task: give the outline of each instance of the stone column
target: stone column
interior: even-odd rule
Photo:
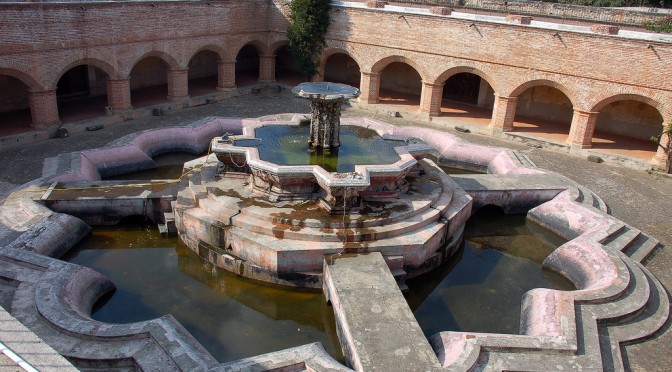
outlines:
[[[55,90],[34,91],[32,90],[28,92],[29,103],[32,119],[31,126],[37,129],[44,129],[48,127],[60,124],[60,121],[58,113],[57,98]]]
[[[110,106],[114,114],[118,114],[126,110],[132,109],[131,98],[130,79],[108,79],[106,82],[108,102],[109,108]]]
[[[167,70],[167,78],[168,92],[167,99],[170,101],[181,101],[186,99],[189,97],[188,92],[188,68],[180,68],[172,69],[172,68]]]
[[[267,55],[265,56],[260,56],[259,77],[259,83],[268,83],[275,82],[275,61],[276,55]]]
[[[590,148],[592,145],[592,139],[599,112],[593,112],[577,110],[575,109],[574,111],[569,135],[567,139],[567,143],[570,144],[572,151],[580,151],[581,149]]]
[[[669,149],[671,139],[668,134],[662,134],[660,138],[659,145],[656,153],[652,161],[656,166],[657,168],[662,169],[666,171],[669,171],[670,164],[669,163],[668,155],[665,150],[667,148]]]
[[[343,99],[327,100],[315,99],[311,99],[311,113],[310,144],[311,147],[322,147],[325,151],[340,146],[340,118]]]
[[[422,82],[422,89],[420,105],[420,112],[428,114],[430,116],[439,116],[440,112],[443,89],[444,84],[437,84]]]
[[[379,91],[381,72],[363,72],[362,70],[361,74],[360,93],[359,100],[364,103],[374,104],[379,102]]]
[[[477,107],[484,108],[488,107],[487,106],[488,99],[493,92],[492,89],[488,83],[485,79],[481,78],[480,81],[478,98],[477,99]]]
[[[217,90],[224,90],[236,88],[235,75],[235,61],[226,61],[218,60],[218,81]]]
[[[496,96],[490,127],[493,131],[508,132],[513,130],[513,123],[516,111],[518,97],[508,97]]]

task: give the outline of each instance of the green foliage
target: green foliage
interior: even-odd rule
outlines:
[[[647,30],[656,32],[661,33],[672,33],[672,16],[668,16],[654,21],[644,22],[644,26]]]
[[[318,58],[325,44],[325,36],[330,23],[330,0],[292,0],[290,5],[291,13],[289,17],[290,23],[287,35],[289,42],[289,46],[293,53],[306,80],[318,72]]]

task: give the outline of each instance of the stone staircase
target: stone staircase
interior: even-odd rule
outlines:
[[[166,225],[161,229],[168,231],[170,221],[175,221],[177,228],[194,232],[194,238],[182,237],[193,250],[207,250],[206,258],[214,264],[234,272],[254,273],[257,279],[278,282],[272,276],[278,275],[283,285],[297,279],[309,286],[319,286],[323,257],[330,254],[377,251],[394,261],[394,275],[402,286],[406,278],[427,271],[423,264],[429,260],[434,266],[449,257],[457,247],[460,239],[453,239],[447,248],[443,248],[447,239],[462,230],[458,228],[470,215],[471,198],[431,162],[423,162],[425,176],[412,181],[410,190],[403,198],[384,201],[367,201],[361,214],[331,215],[322,210],[316,201],[286,201],[272,204],[257,196],[246,185],[246,178],[229,177],[224,185],[209,173],[214,164],[204,167],[202,174],[189,175],[183,182],[185,187],[174,203],[174,216],[166,215]]]

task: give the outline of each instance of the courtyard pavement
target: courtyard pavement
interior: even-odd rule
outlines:
[[[669,250],[672,245],[672,177],[601,163],[593,163],[579,157],[482,135],[454,131],[455,124],[436,124],[378,115],[376,119],[395,125],[427,126],[444,130],[467,141],[478,144],[515,149],[526,155],[538,166],[566,176],[587,187],[600,196],[610,206],[615,217],[640,229],[658,239],[664,247],[649,260],[647,267],[668,288],[672,288],[672,255]],[[142,130],[183,125],[205,116],[234,117],[253,117],[288,112],[309,113],[308,101],[292,97],[286,89],[279,93],[265,93],[236,97],[212,104],[172,112],[164,116],[143,118],[107,126],[99,131],[86,131],[71,133],[68,138],[47,140],[23,145],[16,148],[0,148],[0,159],[3,165],[0,169],[0,198],[4,198],[15,188],[41,176],[44,159],[63,153],[100,147],[122,136]],[[624,356],[633,371],[672,371],[672,336],[668,322],[662,332],[647,342],[626,346]],[[372,116],[373,112],[349,107],[343,111],[343,117]],[[4,337],[0,329],[0,343]]]

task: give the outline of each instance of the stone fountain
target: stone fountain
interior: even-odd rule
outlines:
[[[168,224],[173,217],[184,241],[205,260],[242,276],[281,284],[316,288],[323,284],[325,294],[333,306],[339,339],[350,366],[358,370],[465,370],[472,369],[541,370],[547,369],[620,370],[628,369],[622,346],[656,335],[668,322],[670,305],[666,290],[642,263],[660,246],[656,239],[610,215],[608,206],[591,191],[556,174],[536,167],[522,153],[465,143],[447,133],[424,127],[395,127],[369,119],[342,119],[343,126],[369,127],[384,139],[400,141],[394,149],[399,157],[387,164],[356,164],[352,171],[334,172],[315,164],[281,165],[260,155],[254,128],[301,125],[302,115],[281,115],[256,119],[204,118],[185,127],[156,129],[121,138],[107,147],[59,155],[48,162],[43,177],[28,184],[0,204],[5,246],[0,251],[3,307],[59,353],[81,368],[103,367],[175,370],[276,370],[302,367],[317,371],[350,370],[328,356],[318,342],[220,364],[171,316],[124,324],[106,323],[90,318],[95,303],[114,289],[114,284],[94,271],[57,259],[89,231],[89,225],[114,224],[127,217],[142,216]],[[444,330],[425,340],[408,309],[402,319],[397,314],[407,304],[399,292],[405,278],[427,271],[452,254],[461,237],[463,223],[472,210],[495,204],[507,212],[527,214],[529,219],[561,235],[566,241],[544,260],[543,266],[561,273],[575,284],[574,292],[536,288],[524,294],[518,335]],[[223,151],[184,165],[189,174],[178,183],[161,180],[142,182],[100,180],[105,176],[146,168],[157,153],[190,149],[196,154],[205,151],[212,138],[228,131],[243,135],[214,139]],[[335,214],[329,201],[329,189],[343,184],[350,182],[361,205]],[[432,162],[423,158],[430,144],[440,164],[480,170],[487,174],[447,176]],[[56,365],[42,353],[28,353],[36,367],[47,369]],[[397,188],[389,189],[394,175],[404,171]],[[262,177],[256,179],[253,170],[261,170]]]
[[[250,278],[285,285],[316,288],[321,286],[324,256],[333,254],[381,252],[399,282],[427,271],[450,258],[460,244],[465,221],[471,213],[471,198],[434,163],[423,158],[434,149],[420,140],[405,136],[394,136],[392,126],[368,119],[345,119],[342,124],[376,131],[362,136],[377,137],[393,149],[392,157],[376,164],[354,164],[351,171],[329,171],[317,164],[282,164],[278,156],[264,157],[264,146],[279,139],[276,134],[263,138],[259,134],[267,128],[278,126],[298,127],[305,116],[295,115],[287,120],[267,119],[243,121],[242,135],[219,137],[212,140],[211,148],[216,157],[185,164],[185,170],[190,170],[174,206],[175,223],[182,240],[193,250],[217,266]],[[303,83],[292,90],[298,95],[312,100],[309,147],[298,150],[305,152],[340,147],[340,107],[345,99],[357,97],[358,89],[341,84],[324,83]],[[290,134],[290,139],[303,142],[302,138]],[[338,152],[338,156],[346,156],[342,145]],[[363,153],[372,151],[364,144]]]

